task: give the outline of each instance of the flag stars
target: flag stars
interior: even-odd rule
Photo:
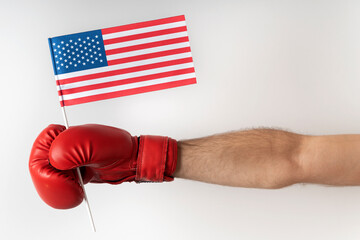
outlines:
[[[106,56],[104,53],[104,47],[102,44],[101,35],[97,34],[96,36],[91,34],[87,35],[83,34],[71,39],[67,38],[61,38],[55,42],[51,43],[53,47],[53,55],[56,62],[55,68],[58,73],[66,73],[86,69],[90,69],[94,67],[103,66],[106,61]]]

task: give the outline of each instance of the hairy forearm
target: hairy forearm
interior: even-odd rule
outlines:
[[[178,167],[175,173],[177,177],[224,185],[244,187],[265,188],[280,188],[296,183],[312,183],[343,186],[350,185],[360,185],[360,134],[346,135],[306,136],[279,130],[267,129],[255,129],[251,130],[221,134],[192,140],[179,141]]]
[[[191,140],[179,141],[178,146],[178,166],[174,176],[183,178],[224,185],[244,187],[265,188],[277,188],[287,186],[302,180],[303,174],[297,158],[300,154],[303,136],[285,131],[269,129],[256,129],[250,130],[227,133]]]

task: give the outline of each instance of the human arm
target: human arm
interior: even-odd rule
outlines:
[[[126,181],[147,182],[157,182],[172,181],[174,177],[230,186],[260,188],[279,188],[298,183],[312,183],[338,185],[360,185],[360,170],[359,157],[360,135],[307,136],[274,129],[257,129],[227,133],[197,139],[178,141],[167,137],[155,136],[132,136],[124,130],[107,126],[90,124],[71,127],[67,131],[63,125],[51,125],[42,131],[34,143],[29,160],[29,170],[35,186],[42,199],[52,207],[65,209],[77,206],[83,199],[83,193],[74,170],[80,166],[84,182],[119,184]]]
[[[181,141],[178,142],[178,166],[174,174],[175,177],[183,178],[224,185],[259,188],[278,188],[297,183],[311,183],[333,185],[360,185],[360,135],[334,135],[316,136],[302,135],[274,129],[255,129],[251,130],[240,131],[216,135],[197,139]]]

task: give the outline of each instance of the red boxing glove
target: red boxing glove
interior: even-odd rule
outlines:
[[[84,182],[119,184],[125,181],[150,182],[172,181],[177,161],[177,142],[171,138],[158,136],[146,136],[134,137],[122,129],[101,125],[90,124],[71,127],[65,131],[65,126],[57,125],[51,125],[42,131],[35,141],[30,155],[29,166],[33,182],[41,198],[49,205],[55,208],[64,209],[75,207],[82,202],[84,195],[78,181],[75,168],[80,166]]]

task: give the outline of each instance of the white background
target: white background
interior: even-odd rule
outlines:
[[[262,190],[225,187],[178,179],[171,183],[157,184],[143,184],[127,183],[115,186],[103,184],[88,184],[87,188],[98,232],[92,233],[84,205],[67,211],[51,209],[38,197],[28,171],[28,158],[33,141],[39,132],[50,123],[63,123],[54,80],[47,41],[48,37],[185,14],[193,53],[198,84],[184,87],[74,106],[67,109],[70,125],[97,123],[121,127],[135,135],[144,134],[166,135],[178,139],[199,137],[221,132],[252,127],[277,127],[305,134],[325,134],[360,133],[360,67],[360,1],[301,0],[265,1],[256,0],[232,1],[195,1],[191,0],[171,1],[88,1],[63,0],[59,1],[0,1],[0,9],[0,134],[1,167],[0,178],[0,239],[218,239],[360,239],[360,187],[329,187],[313,185],[297,185],[279,190]]]

